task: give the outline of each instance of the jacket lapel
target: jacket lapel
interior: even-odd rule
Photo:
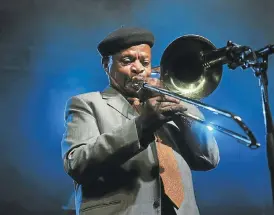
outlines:
[[[134,117],[139,116],[139,115],[126,99],[117,91],[111,87],[107,87],[102,93],[101,91],[102,98],[106,100],[107,104],[122,115],[123,116],[129,119],[133,119]],[[156,162],[157,164],[158,162],[158,158],[157,153],[156,144],[157,143],[153,142],[150,144],[153,155]]]
[[[117,91],[111,87],[107,87],[101,94],[102,94],[102,98],[105,99],[108,105],[120,113],[120,114],[129,119],[133,119],[134,117],[138,116],[138,114],[125,98]]]

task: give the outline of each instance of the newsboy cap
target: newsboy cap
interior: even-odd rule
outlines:
[[[97,48],[99,52],[103,57],[112,55],[130,47],[136,45],[144,44],[148,44],[152,48],[154,44],[154,35],[149,31],[145,29],[136,27],[122,27],[112,32],[107,36],[99,43]]]

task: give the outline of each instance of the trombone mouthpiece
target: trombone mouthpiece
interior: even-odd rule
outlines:
[[[132,84],[133,90],[134,88],[137,92],[138,91],[142,88],[143,88],[144,82],[143,80],[133,79],[132,80]]]

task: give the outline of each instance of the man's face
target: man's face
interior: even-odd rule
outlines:
[[[149,45],[145,44],[143,44],[139,45],[133,46],[120,52],[116,54],[112,57],[113,62],[110,69],[110,75],[115,78],[115,79],[119,85],[125,89],[129,96],[134,96],[136,91],[131,88],[131,81],[132,77],[136,76],[140,76],[144,78],[144,79],[150,76],[151,74],[151,49]]]

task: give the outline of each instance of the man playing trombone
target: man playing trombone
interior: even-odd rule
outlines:
[[[191,215],[198,215],[199,211],[195,199],[191,170],[204,171],[210,170],[216,167],[219,161],[219,150],[213,135],[202,125],[181,117],[178,113],[188,112],[203,117],[197,108],[169,96],[156,94],[140,89],[136,89],[136,83],[144,81],[153,86],[163,87],[159,80],[151,78],[151,49],[154,44],[154,36],[150,31],[140,28],[133,28],[123,27],[111,33],[99,43],[98,50],[102,57],[102,65],[109,78],[109,87],[102,92],[93,92],[74,96],[68,101],[65,114],[66,128],[62,142],[62,152],[65,170],[75,183],[75,201],[77,214],[87,215],[128,214],[136,215],[141,214],[157,214],[170,215],[174,214]]]

